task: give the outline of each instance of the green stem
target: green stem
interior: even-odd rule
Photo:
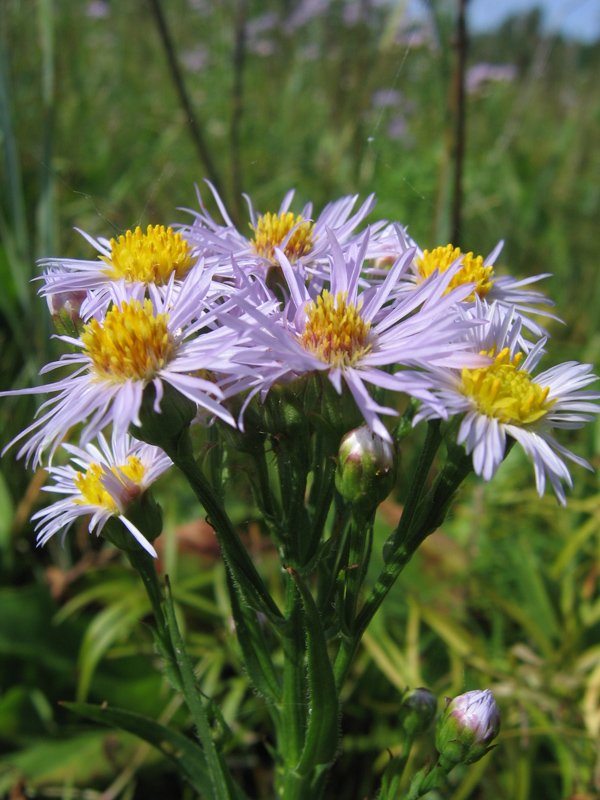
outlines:
[[[175,439],[160,444],[186,477],[195,494],[207,513],[208,521],[212,525],[224,556],[249,605],[265,614],[276,626],[282,626],[284,618],[269,592],[241,541],[229,517],[194,458],[188,427]]]
[[[350,542],[348,562],[345,578],[345,596],[344,609],[339,612],[345,614],[345,626],[348,631],[353,632],[360,589],[365,572],[364,558],[365,552],[365,543],[368,537],[369,524],[365,516],[353,511],[350,532]]]
[[[447,784],[447,773],[441,765],[437,764],[428,773],[426,767],[414,775],[407,793],[403,794],[401,800],[416,800],[434,789],[443,789]]]
[[[284,654],[282,702],[280,707],[281,719],[278,744],[283,761],[278,769],[278,795],[285,800],[296,797],[297,783],[306,784],[294,771],[302,752],[307,721],[307,693],[305,655],[306,650],[305,637],[302,621],[302,604],[300,596],[293,581],[289,580],[286,587],[286,626],[282,636],[282,645]]]
[[[408,496],[399,522],[389,541],[389,549],[392,553],[403,541],[410,529],[423,489],[430,469],[442,439],[439,419],[428,422],[427,434],[409,490]]]
[[[409,518],[412,524],[403,528],[399,545],[391,554],[375,585],[357,617],[352,638],[342,639],[335,665],[336,685],[340,690],[363,634],[388,593],[401,573],[425,538],[437,529],[443,522],[460,486],[466,477],[473,469],[471,457],[467,455],[461,446],[449,446],[447,462],[420,506],[412,498]],[[430,452],[435,442],[433,436],[430,441],[431,448],[428,453],[423,452],[418,471],[424,479],[428,471],[421,462],[428,459],[430,464],[434,454]],[[411,486],[411,498],[417,497],[421,493]],[[404,513],[397,530],[401,528]]]
[[[395,800],[399,789],[400,784],[414,741],[415,737],[405,733],[402,743],[402,751],[398,757],[392,758],[385,771],[382,782],[381,792],[379,796],[379,800]]]
[[[307,452],[303,449],[303,445],[308,446],[306,442],[297,443],[282,437],[277,461],[284,518],[284,562],[296,568],[300,567],[300,532],[306,523],[307,515],[305,504],[306,485],[309,467]]]
[[[155,618],[159,635],[166,642],[166,626],[162,603],[164,598],[162,590],[158,580],[155,564],[155,560],[144,550],[140,547],[139,549],[125,551],[128,559],[132,566],[137,570],[141,577],[149,599]]]
[[[276,515],[273,503],[268,467],[263,443],[261,441],[260,446],[253,448],[250,454],[254,462],[258,478],[258,483],[260,491],[258,499],[259,501],[258,505],[265,519],[269,523],[273,523],[276,519]]]
[[[315,508],[312,518],[307,547],[303,556],[303,564],[308,563],[316,554],[327,518],[333,497],[333,492],[336,464],[333,458],[327,455],[325,465],[315,470],[313,490],[318,483],[318,489]]]
[[[193,669],[183,643],[176,621],[169,583],[167,578],[165,610],[168,627],[172,645],[181,677],[186,703],[194,721],[205,756],[217,800],[233,800],[236,796],[236,792],[232,778],[223,759],[217,751],[214,742],[210,725],[196,684],[196,680]]]

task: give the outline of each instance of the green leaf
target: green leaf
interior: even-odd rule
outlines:
[[[114,736],[110,731],[95,731],[79,732],[76,736],[65,739],[43,739],[30,741],[25,749],[4,755],[0,759],[0,796],[7,797],[12,786],[25,777],[29,786],[38,787],[49,785],[59,785],[66,781],[76,785],[88,786],[96,781],[113,779],[115,775],[115,760],[119,764],[128,762],[134,751],[134,739],[127,734],[122,734],[117,742],[112,741],[110,748],[106,746]]]
[[[297,572],[291,568],[286,568],[300,592],[303,605],[306,633],[310,710],[309,720],[303,750],[295,771],[301,775],[307,775],[321,764],[327,764],[333,761],[338,750],[339,734],[339,704],[332,667],[328,652],[324,629],[313,597]]]
[[[236,628],[236,633],[243,655],[244,665],[255,688],[258,692],[273,703],[277,704],[281,702],[281,686],[273,665],[269,651],[260,623],[254,610],[248,608],[240,603],[237,588],[228,570],[227,581],[230,597],[232,613]]]
[[[205,709],[198,690],[194,672],[178,628],[174,610],[172,594],[168,578],[166,578],[165,591],[165,609],[167,626],[180,674],[186,703],[194,721],[205,754],[207,767],[211,782],[214,789],[214,797],[218,800],[230,800],[238,795],[237,791],[222,755],[217,751]]]
[[[0,472],[0,550],[5,551],[10,546],[11,538],[11,528],[14,516],[14,505],[4,476]]]
[[[147,612],[147,599],[143,593],[124,597],[121,601],[110,605],[97,614],[87,629],[81,648],[79,661],[80,671],[77,693],[78,700],[82,701],[86,697],[95,670],[100,660],[116,641],[127,636],[139,623],[140,618]]]
[[[176,765],[180,772],[206,800],[214,800],[215,796],[206,764],[204,752],[200,746],[182,734],[142,715],[111,707],[88,704],[65,702],[61,704],[70,710],[96,722],[119,728],[135,735],[157,748]]]

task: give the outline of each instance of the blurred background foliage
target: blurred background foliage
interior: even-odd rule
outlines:
[[[347,193],[378,195],[377,216],[402,221],[423,248],[447,243],[450,226],[453,156],[454,3],[430,0],[417,18],[407,15],[407,4],[351,0],[171,0],[164,8],[166,25],[209,161],[200,159],[193,127],[175,88],[153,3],[68,0],[0,0],[0,238],[0,383],[3,389],[33,384],[40,366],[59,353],[45,306],[30,284],[41,256],[95,257],[73,226],[109,238],[137,225],[188,221],[180,206],[196,207],[195,181],[213,214],[217,211],[201,178],[213,171],[229,209],[244,231],[248,220],[239,192],[247,191],[260,211],[275,211],[288,187],[297,188],[295,208],[312,199],[317,213],[325,203]],[[403,687],[426,684],[441,697],[477,687],[492,687],[503,711],[499,748],[479,763],[453,772],[451,800],[576,800],[599,797],[600,677],[600,495],[596,476],[577,469],[567,511],[535,495],[531,466],[515,448],[490,486],[471,479],[444,528],[427,541],[374,621],[345,691],[342,753],[334,768],[328,796],[341,800],[373,798],[388,754],[397,745],[396,716]],[[132,737],[83,722],[58,704],[62,700],[105,701],[189,731],[190,721],[160,672],[144,622],[150,611],[141,586],[113,549],[81,529],[37,552],[29,516],[43,501],[43,472],[28,473],[10,450],[0,464],[0,796],[103,799],[193,797],[160,754]],[[546,286],[567,325],[552,322],[548,361],[599,361],[600,273],[597,267],[600,208],[600,44],[582,44],[543,34],[539,12],[511,18],[496,32],[471,36],[467,64],[467,100],[461,247],[485,255],[504,237],[500,269],[522,277],[550,271]],[[269,797],[268,719],[263,702],[250,691],[230,628],[223,569],[211,530],[177,476],[169,473],[156,490],[165,514],[159,568],[170,575],[202,690],[217,701],[232,729],[231,760],[252,797]],[[232,467],[229,494],[232,511],[262,572],[278,586],[278,563]],[[421,441],[419,431],[404,445],[398,490],[379,510],[377,534],[381,545],[401,512],[403,477],[409,475]],[[37,401],[23,396],[0,404],[0,444],[4,444],[29,423]],[[598,467],[598,425],[562,438]],[[421,761],[433,752],[432,740],[424,736],[415,755]]]

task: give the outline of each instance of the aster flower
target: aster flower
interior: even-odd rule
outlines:
[[[330,289],[314,296],[281,249],[276,250],[290,296],[288,307],[278,315],[267,316],[244,299],[237,301],[248,317],[228,322],[243,331],[251,326],[250,343],[240,348],[239,361],[257,373],[254,392],[261,391],[264,395],[274,383],[291,381],[300,376],[315,371],[326,375],[340,395],[343,383],[347,386],[371,431],[390,442],[390,436],[378,414],[397,415],[397,410],[379,405],[367,391],[367,385],[410,394],[419,399],[427,398],[444,415],[445,411],[428,391],[428,377],[414,370],[429,365],[451,365],[461,363],[465,358],[473,367],[489,363],[489,359],[472,352],[460,353],[471,346],[464,338],[464,332],[474,324],[473,319],[457,318],[452,307],[472,290],[469,284],[446,293],[447,284],[453,273],[435,276],[405,298],[390,299],[393,288],[411,262],[415,251],[409,251],[398,259],[383,282],[359,293],[359,280],[368,246],[368,231],[362,238],[360,245],[354,244],[344,253],[332,232],[328,232],[332,261]],[[396,364],[413,368],[392,373]]]
[[[463,763],[469,764],[480,760],[490,749],[491,742],[497,737],[500,729],[500,711],[490,690],[473,690],[448,701],[447,707],[439,719],[436,732],[436,746],[441,756],[450,764]]]
[[[44,283],[39,293],[46,296],[51,304],[53,296],[85,292],[89,297],[81,304],[80,317],[87,319],[99,310],[107,307],[111,299],[111,284],[123,281],[127,284],[155,285],[164,295],[172,277],[179,286],[199,259],[199,252],[170,227],[148,225],[145,234],[139,226],[133,232],[129,230],[117,239],[94,238],[81,230],[76,229],[100,253],[97,260],[86,260],[51,258],[39,261],[45,271],[42,277]]]
[[[507,435],[517,441],[533,462],[538,493],[542,497],[548,478],[560,504],[567,504],[562,481],[572,488],[572,479],[563,458],[591,470],[587,462],[558,443],[552,434],[554,428],[579,428],[600,412],[600,407],[594,402],[600,398],[600,392],[583,390],[597,379],[590,364],[566,362],[532,377],[533,373],[544,352],[545,339],[540,340],[525,357],[519,346],[522,320],[514,313],[505,314],[496,304],[487,308],[479,301],[475,310],[464,314],[489,320],[485,327],[474,328],[469,334],[475,350],[489,355],[494,360],[488,367],[433,370],[432,375],[436,388],[435,392],[450,416],[464,414],[457,436],[458,443],[465,445],[467,454],[472,454],[474,471],[486,481],[491,480],[505,456]],[[439,417],[439,411],[425,401],[414,420]]]
[[[326,230],[331,228],[342,248],[355,239],[354,231],[375,207],[375,197],[372,193],[356,212],[351,214],[359,196],[346,196],[334,202],[328,203],[316,220],[312,220],[312,203],[307,203],[299,214],[295,215],[289,210],[294,196],[294,190],[289,190],[276,213],[257,214],[248,195],[244,195],[249,207],[251,238],[244,236],[233,224],[220,197],[211,183],[206,181],[214,197],[226,225],[217,224],[204,206],[198,190],[198,197],[202,211],[186,210],[196,218],[193,225],[182,227],[184,236],[208,258],[218,258],[222,264],[230,265],[232,256],[245,269],[265,273],[271,267],[281,266],[277,251],[282,250],[288,262],[298,270],[304,279],[313,274],[322,274],[326,269],[331,250]],[[377,223],[377,228],[386,223]]]
[[[476,256],[471,252],[465,253],[451,244],[431,250],[421,250],[402,227],[396,224],[386,227],[377,239],[382,252],[379,253],[379,268],[369,270],[371,277],[386,276],[385,261],[389,261],[410,247],[416,247],[416,253],[410,268],[394,290],[401,294],[411,291],[438,270],[441,274],[451,268],[459,267],[448,286],[447,292],[466,283],[474,284],[471,293],[462,301],[464,305],[474,304],[477,297],[489,305],[495,303],[508,312],[516,308],[523,320],[523,326],[538,338],[547,334],[544,328],[529,317],[532,313],[555,319],[559,319],[546,309],[555,304],[540,291],[528,289],[530,285],[551,276],[546,273],[519,280],[509,276],[500,276],[495,273],[494,266],[504,244],[502,239],[487,257]],[[521,345],[527,348],[533,346],[522,337]]]
[[[56,395],[41,406],[42,415],[7,446],[25,437],[29,438],[18,454],[39,463],[43,450],[52,445],[51,455],[72,425],[87,421],[81,435],[82,447],[111,422],[117,435],[123,435],[131,424],[140,425],[139,414],[145,387],[153,383],[156,395],[154,410],[159,413],[165,381],[210,414],[235,425],[232,415],[220,404],[224,394],[217,383],[205,377],[207,372],[239,376],[244,369],[230,359],[239,334],[223,328],[207,330],[207,325],[214,324],[215,314],[207,295],[212,275],[197,265],[188,275],[179,292],[175,292],[173,274],[165,293],[151,284],[147,288],[150,297],[145,297],[146,287],[139,284],[128,286],[123,281],[111,287],[112,306],[106,315],[93,318],[84,328],[79,338],[58,337],[81,352],[67,354],[42,369],[41,375],[68,364],[77,370],[67,377],[43,386],[1,393],[7,395],[47,393]],[[225,313],[234,301],[227,300],[219,305],[220,313]]]
[[[92,515],[87,529],[100,535],[107,521],[112,517],[118,518],[146,551],[156,558],[155,548],[126,516],[128,505],[148,489],[155,480],[168,469],[172,462],[159,448],[136,441],[127,434],[121,437],[113,435],[111,446],[101,433],[98,437],[98,446],[90,443],[84,449],[66,444],[62,446],[70,455],[70,465],[46,468],[54,482],[52,486],[42,487],[46,491],[65,496],[60,500],[34,514],[31,520],[36,520],[37,544],[42,546],[54,535],[64,529],[63,538],[75,521],[82,517]]]

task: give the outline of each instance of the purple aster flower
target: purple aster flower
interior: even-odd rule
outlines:
[[[190,271],[199,262],[199,251],[169,227],[149,225],[145,233],[139,227],[115,239],[108,240],[102,237],[95,239],[81,230],[76,229],[100,253],[97,260],[86,260],[51,258],[40,260],[40,265],[45,268],[42,287],[40,293],[48,298],[50,304],[54,295],[61,296],[65,293],[87,292],[87,296],[79,312],[82,319],[88,319],[99,311],[105,311],[112,299],[111,285],[124,281],[128,285],[153,285],[164,295],[173,277],[175,288],[180,286]],[[210,290],[219,289],[215,284]]]
[[[44,491],[60,494],[66,497],[33,514],[32,520],[36,520],[37,544],[42,546],[59,531],[64,530],[63,538],[76,520],[82,517],[92,515],[87,529],[99,536],[110,517],[117,517],[147,552],[156,558],[156,551],[152,545],[126,515],[128,505],[148,489],[153,482],[171,466],[171,460],[159,448],[136,441],[126,434],[122,437],[113,436],[111,446],[100,433],[98,437],[98,446],[89,443],[84,449],[66,444],[62,446],[70,455],[71,465],[46,468],[55,483],[51,486],[43,487]]]
[[[559,444],[551,433],[554,428],[579,428],[600,412],[600,407],[594,402],[600,398],[600,392],[582,390],[597,379],[590,364],[566,362],[532,377],[533,373],[544,352],[545,339],[540,340],[527,355],[520,348],[522,319],[515,313],[506,314],[495,304],[489,308],[478,302],[475,310],[463,312],[466,317],[485,318],[489,324],[471,329],[468,335],[474,351],[488,354],[494,360],[489,365],[473,369],[464,365],[460,368],[433,370],[431,374],[437,396],[450,416],[464,414],[458,433],[457,442],[466,446],[467,455],[472,453],[474,471],[486,481],[490,481],[505,457],[507,435],[517,441],[533,462],[538,492],[542,496],[548,478],[560,503],[567,504],[562,481],[572,488],[572,479],[563,457],[591,470],[586,461]],[[440,417],[439,410],[425,400],[415,419]]]
[[[252,343],[240,347],[238,360],[256,372],[254,392],[261,391],[264,395],[274,383],[291,381],[309,372],[320,372],[326,375],[338,393],[347,386],[370,429],[388,442],[391,436],[379,418],[379,414],[398,415],[395,409],[379,405],[370,394],[367,385],[409,394],[437,406],[440,414],[445,415],[445,410],[431,394],[427,376],[415,370],[430,365],[456,365],[467,359],[473,367],[489,363],[489,359],[473,352],[464,335],[474,322],[453,312],[453,307],[473,289],[470,284],[445,293],[453,272],[435,276],[404,298],[392,297],[392,289],[409,266],[415,252],[409,251],[399,258],[381,284],[360,291],[360,277],[368,245],[368,233],[344,252],[333,234],[329,232],[332,260],[330,289],[315,295],[281,249],[276,250],[290,297],[284,312],[267,316],[242,298],[237,302],[247,315],[245,319],[228,322],[245,332],[250,325]],[[395,371],[397,365],[413,368]]]
[[[289,210],[294,196],[294,190],[289,190],[276,213],[257,214],[248,195],[244,195],[249,207],[251,237],[244,236],[233,224],[219,195],[210,182],[206,181],[214,197],[226,225],[219,225],[207,211],[198,190],[201,212],[185,209],[195,217],[194,224],[182,228],[183,236],[209,259],[217,258],[220,264],[230,268],[232,256],[243,269],[264,274],[270,268],[282,265],[277,252],[282,251],[288,263],[294,265],[304,279],[313,274],[322,274],[331,255],[330,241],[326,231],[330,228],[343,248],[356,238],[354,231],[375,207],[375,198],[372,193],[356,212],[352,213],[358,196],[347,196],[328,204],[314,221],[312,217],[312,202],[305,205],[300,214],[295,215]],[[377,223],[377,228],[386,223]]]
[[[84,328],[79,338],[59,337],[81,352],[67,354],[42,369],[41,375],[64,366],[75,366],[77,370],[67,377],[43,386],[1,393],[7,395],[47,393],[56,395],[41,406],[42,415],[8,445],[28,436],[18,455],[38,463],[44,450],[51,446],[51,455],[71,427],[78,423],[87,422],[81,434],[82,447],[112,422],[116,435],[124,435],[131,424],[140,425],[139,415],[144,389],[153,383],[155,391],[155,411],[159,413],[165,382],[210,414],[235,425],[232,415],[221,404],[224,395],[218,383],[206,377],[207,373],[241,377],[245,367],[231,360],[239,334],[231,330],[215,327],[216,307],[207,297],[212,275],[197,264],[187,276],[180,291],[175,291],[173,274],[165,292],[152,284],[147,287],[138,283],[128,286],[122,281],[110,287],[113,306],[104,314],[93,318]],[[230,298],[218,306],[219,313],[225,313],[236,302]]]
[[[447,292],[465,283],[473,284],[471,292],[461,302],[467,307],[475,303],[476,297],[487,305],[494,303],[508,311],[512,311],[513,307],[520,313],[524,326],[537,338],[547,335],[547,331],[528,316],[535,314],[555,319],[559,319],[546,309],[555,304],[541,292],[529,289],[530,285],[551,276],[546,273],[519,280],[510,276],[497,275],[494,266],[504,244],[502,239],[487,257],[476,256],[471,252],[465,253],[449,244],[444,247],[438,247],[431,251],[420,249],[401,226],[394,224],[389,226],[377,236],[379,247],[384,251],[378,254],[378,268],[367,271],[372,278],[385,277],[385,261],[390,262],[400,254],[413,247],[417,249],[410,269],[405,273],[395,289],[400,295],[411,291],[435,272],[442,273],[451,268],[456,270],[448,286]],[[527,348],[533,346],[522,337],[521,345]]]

